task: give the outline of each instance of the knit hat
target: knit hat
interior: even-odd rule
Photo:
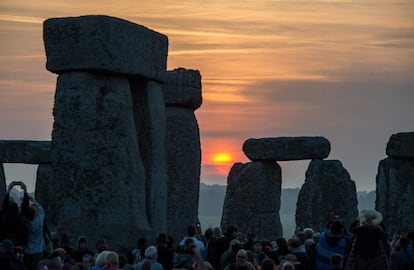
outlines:
[[[381,213],[373,209],[365,209],[367,210],[362,210],[360,215],[359,216],[360,223],[363,225],[377,225],[381,223],[383,219],[383,217]]]

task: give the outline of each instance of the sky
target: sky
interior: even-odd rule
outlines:
[[[249,138],[292,136],[323,136],[331,142],[330,159],[339,159],[355,181],[358,190],[374,190],[379,160],[386,158],[386,144],[393,133],[414,131],[414,1],[352,0],[339,1],[205,0],[179,1],[158,0],[146,1],[124,0],[114,1],[0,0],[0,139],[50,140],[53,121],[52,113],[56,76],[45,69],[46,60],[42,37],[42,22],[48,18],[100,14],[123,18],[169,36],[168,70],[180,67],[199,70],[202,76],[203,105],[196,112],[200,130],[202,153],[201,181],[208,184],[226,184],[229,169],[236,162],[249,162],[242,151],[243,142]],[[304,182],[309,160],[280,162],[282,169],[282,187],[300,187]],[[33,185],[36,166],[5,164],[7,182],[18,178]],[[220,158],[219,153],[228,153]]]

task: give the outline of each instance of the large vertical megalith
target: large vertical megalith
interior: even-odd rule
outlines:
[[[282,227],[279,214],[280,207],[281,185],[281,169],[277,162],[271,161],[257,161],[244,164],[242,163],[235,163],[229,173],[221,223],[221,228],[226,228],[230,225],[235,224],[239,226],[240,230],[246,233],[255,233],[258,239],[266,239],[273,240],[282,237]]]
[[[145,172],[140,156],[132,111],[132,101],[128,79],[119,76],[97,75],[81,72],[69,72],[59,76],[56,89],[54,113],[55,120],[52,136],[52,156],[54,171],[54,176],[57,187],[55,196],[61,200],[56,201],[57,222],[66,227],[70,235],[86,235],[93,241],[103,237],[107,238],[113,247],[121,247],[130,245],[134,243],[131,235],[148,233],[150,229],[147,220],[145,208]]]
[[[385,227],[389,235],[393,235],[395,233],[406,232],[414,228],[414,173],[414,132],[406,132],[392,135],[387,145],[386,152],[388,157],[380,161],[376,178],[376,209],[383,214]]]
[[[358,206],[355,182],[350,177],[348,172],[339,160],[312,160],[306,172],[306,177],[305,182],[302,186],[298,198],[296,212],[296,225],[302,228],[313,226],[320,230],[325,227],[329,221],[332,214],[340,216],[344,221],[347,228],[354,221],[358,214],[357,204]]]
[[[146,212],[149,223],[153,231],[152,236],[156,236],[160,233],[165,233],[167,229],[167,182],[166,147],[165,143],[166,139],[166,112],[164,99],[161,85],[153,81],[144,81],[141,79],[137,78],[130,80],[132,97],[133,97],[133,111],[137,133],[137,139],[146,173]]]
[[[49,19],[44,22],[44,39],[47,58],[46,69],[59,74],[54,105],[54,125],[52,135],[52,162],[56,194],[54,194],[59,200],[54,207],[54,221],[66,227],[70,235],[87,235],[92,242],[99,238],[105,237],[113,249],[133,246],[137,236],[150,235],[151,229],[147,216],[146,193],[155,187],[147,188],[147,177],[154,178],[157,174],[148,172],[159,167],[153,165],[157,160],[153,158],[145,164],[139,147],[146,142],[138,143],[139,133],[149,131],[137,129],[132,97],[137,89],[131,86],[136,79],[143,81],[146,88],[140,89],[152,100],[159,100],[160,92],[158,84],[165,81],[168,40],[166,36],[131,22],[107,16],[84,16],[80,17]],[[146,105],[151,114],[162,113],[162,110]],[[143,166],[149,164],[154,167],[150,169]],[[151,134],[143,137],[151,138]]]
[[[167,153],[168,175],[168,233],[176,239],[184,236],[188,225],[197,223],[198,217],[198,205],[200,178],[201,156],[199,129],[194,111],[201,106],[201,77],[198,71],[179,68],[167,73],[167,82],[163,88],[166,107],[167,131],[166,145]]]

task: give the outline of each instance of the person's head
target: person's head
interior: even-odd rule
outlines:
[[[53,250],[50,256],[51,257],[60,257],[62,261],[64,260],[66,256],[66,252],[65,249],[61,248],[57,248]]]
[[[47,270],[47,260],[43,260],[39,261],[39,262],[37,266],[37,270]]]
[[[78,248],[82,249],[86,249],[87,247],[87,238],[83,236],[81,236],[80,238],[79,236],[78,244]]]
[[[101,267],[105,265],[106,263],[106,258],[109,252],[110,251],[105,250],[101,252],[100,252],[96,258],[95,262],[95,266],[101,266]]]
[[[187,228],[187,233],[189,237],[192,237],[196,235],[196,226],[193,225],[189,225]]]
[[[236,254],[236,262],[238,265],[242,265],[246,263],[247,261],[247,254],[246,250],[242,249],[239,249]]]
[[[232,238],[236,238],[239,231],[238,227],[235,225],[230,225],[227,229],[225,234],[226,236],[227,237]]]
[[[292,251],[297,249],[301,246],[301,242],[299,238],[297,236],[293,236],[288,240],[288,244],[289,250],[291,250]]]
[[[157,249],[155,246],[151,245],[152,246],[147,247],[145,251],[145,257],[151,259],[157,259],[158,254]]]
[[[274,268],[274,263],[272,259],[267,258],[263,260],[261,264],[261,270],[273,270]]]
[[[101,253],[103,251],[108,250],[108,245],[106,239],[102,238],[96,241],[96,251],[97,249],[98,253]]]
[[[302,231],[297,231],[295,235],[300,239],[302,245],[304,243],[307,238],[305,233]]]
[[[56,256],[47,260],[46,265],[48,270],[61,270],[63,265],[61,258],[62,257]]]
[[[373,226],[378,225],[383,221],[383,217],[381,213],[373,209],[364,209],[366,210],[362,210],[359,216],[359,220],[361,225]]]
[[[305,228],[303,231],[307,239],[313,239],[314,232],[312,228]]]
[[[215,227],[213,230],[213,236],[217,238],[218,239],[222,236],[222,232],[220,228],[219,227]]]
[[[157,244],[159,245],[166,246],[167,244],[167,235],[164,233],[160,233],[158,237],[157,238]]]
[[[85,254],[84,256],[83,254],[82,261],[83,269],[89,269],[92,265],[93,267],[93,258],[91,254]]]
[[[330,263],[332,267],[342,267],[343,265],[343,256],[339,254],[333,254],[330,259]]]
[[[6,239],[2,241],[1,246],[1,254],[8,253],[13,253],[14,245],[12,241],[8,239]]]
[[[283,270],[294,270],[296,269],[294,264],[291,262],[285,262],[281,265],[280,269]]]
[[[109,251],[106,257],[106,264],[109,265],[118,265],[119,263],[119,258],[117,253],[113,251]]]
[[[233,254],[235,254],[240,250],[242,246],[241,247],[241,242],[239,240],[235,239],[234,239],[230,241],[230,245],[229,249],[231,250]]]
[[[213,235],[213,230],[212,228],[208,228],[205,232],[204,235],[206,240],[209,241]]]
[[[343,234],[345,231],[344,221],[343,220],[338,218],[333,220],[332,221],[330,225],[329,230],[330,232],[336,235]]]
[[[253,250],[255,253],[259,253],[262,252],[262,243],[259,241],[254,241],[253,246]]]

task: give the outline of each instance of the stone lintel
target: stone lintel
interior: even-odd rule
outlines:
[[[49,71],[60,74],[69,71],[89,71],[115,73],[140,76],[162,82],[166,81],[166,68],[168,49],[168,38],[164,35],[137,24],[118,18],[101,15],[86,15],[88,16],[57,18],[47,19],[44,23],[43,36],[47,60],[46,67]]]
[[[402,133],[393,134],[390,138],[386,148],[386,153],[389,157],[400,158],[414,158],[414,132],[400,132]]]
[[[51,141],[39,141],[17,140],[0,140],[0,163],[17,163],[36,164],[40,164],[51,163],[50,145]]]
[[[202,89],[200,72],[198,70],[194,70],[181,68],[178,68],[171,71],[167,71],[167,83],[163,86],[163,90],[165,102],[167,106],[178,106],[187,107],[194,110],[198,109],[202,103],[202,94],[201,89]]]
[[[248,158],[253,161],[264,160],[285,161],[294,160],[323,159],[329,156],[330,150],[330,142],[323,137],[274,137],[272,138],[251,138],[245,141],[243,145],[243,151]]]

